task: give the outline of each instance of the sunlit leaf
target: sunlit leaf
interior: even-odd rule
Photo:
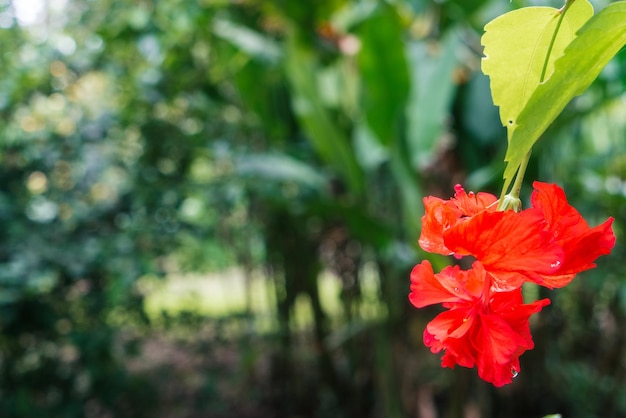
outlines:
[[[482,71],[489,76],[494,104],[500,107],[500,116],[503,126],[511,126],[516,123],[517,117],[540,82],[540,78],[548,52],[549,46],[557,25],[561,13],[558,9],[547,7],[527,7],[507,13],[488,23],[481,41],[484,46],[485,57],[482,61]],[[575,32],[593,15],[593,8],[587,0],[574,1],[566,14],[556,36],[547,64],[544,80],[548,78],[554,70],[554,63],[575,36]]]
[[[555,62],[555,69],[552,76],[536,88],[516,120],[516,126],[509,130],[509,147],[505,158],[508,163],[504,175],[508,180],[514,175],[519,163],[537,140],[562,111],[572,98],[584,92],[609,62],[626,44],[626,2],[617,2],[610,5],[590,19],[579,31],[577,35],[564,52],[563,56]]]

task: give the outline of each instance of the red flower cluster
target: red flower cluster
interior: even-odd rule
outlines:
[[[611,218],[592,229],[575,208],[569,205],[562,189],[555,185],[535,182],[530,208],[517,212],[511,210],[497,211],[497,197],[487,193],[466,193],[459,185],[455,189],[455,197],[449,200],[428,197],[424,199],[425,209],[419,243],[425,251],[458,257],[471,256],[476,260],[470,270],[464,271],[457,267],[448,267],[435,275],[429,262],[425,261],[415,266],[411,274],[410,302],[418,308],[439,303],[448,309],[429,323],[424,333],[424,343],[435,353],[445,350],[441,365],[452,368],[457,364],[466,367],[477,366],[479,377],[498,386],[509,383],[519,371],[519,356],[525,351],[534,347],[529,327],[529,317],[550,303],[546,299],[523,305],[521,285],[528,281],[550,288],[559,288],[568,284],[577,273],[595,267],[594,261],[600,256],[609,253],[615,242]]]

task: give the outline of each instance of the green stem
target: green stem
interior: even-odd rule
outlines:
[[[526,169],[528,165],[532,151],[531,149],[525,156],[521,163],[517,173],[515,181],[511,189],[511,193],[514,198],[519,198],[520,193]]]
[[[528,165],[532,151],[532,150],[526,154],[521,163],[516,174],[515,181],[508,195],[505,194],[503,190],[499,200],[498,207],[498,211],[509,209],[510,199],[506,199],[509,197],[519,200],[519,197],[526,169]]]
[[[556,38],[558,34],[565,15],[567,11],[571,5],[575,0],[566,1],[564,5],[560,11],[560,15],[554,32],[550,41],[540,77],[540,83],[542,83],[545,79],[546,74],[550,56],[555,43]]]

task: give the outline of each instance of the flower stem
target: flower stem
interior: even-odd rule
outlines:
[[[516,198],[519,198],[520,193],[526,169],[531,156],[532,150],[530,150],[525,156],[521,163],[516,176],[515,181],[511,189],[511,195]]]
[[[513,209],[518,212],[521,208],[521,202],[519,197],[526,169],[528,165],[532,151],[531,149],[524,157],[516,174],[515,181],[508,195],[503,188],[499,201],[497,210],[502,211],[509,209]]]

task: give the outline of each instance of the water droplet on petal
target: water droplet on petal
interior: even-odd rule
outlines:
[[[511,372],[512,378],[516,378],[519,374],[519,371],[512,367],[511,370]]]
[[[453,291],[454,289],[454,292],[459,292],[459,288],[458,287],[454,287]]]
[[[561,262],[558,260],[557,260],[553,263],[550,264],[551,268],[556,268],[560,266]]]

